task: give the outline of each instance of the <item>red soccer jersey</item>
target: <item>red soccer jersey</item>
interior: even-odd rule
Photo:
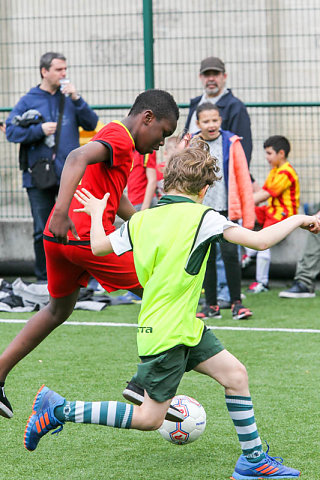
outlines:
[[[146,168],[156,169],[156,154],[155,150],[152,154],[143,155],[135,150],[133,155],[134,157],[132,170],[129,176],[127,185],[128,191],[128,197],[131,203],[135,205],[143,203],[144,198],[147,185]]]
[[[292,215],[297,214],[299,209],[300,195],[299,179],[295,170],[288,161],[279,167],[275,167],[271,169],[263,187],[271,196],[268,200],[268,205],[267,210],[270,216],[271,214],[278,222]]]
[[[102,162],[88,166],[80,183],[81,188],[85,188],[95,196],[100,199],[108,192],[110,193],[106,210],[103,215],[103,224],[107,234],[111,233],[115,228],[113,225],[123,191],[126,185],[133,161],[134,141],[128,129],[120,122],[114,121],[104,127],[93,137],[91,141],[98,141],[104,144],[105,148],[109,148],[110,154],[110,162],[106,163]],[[75,225],[78,234],[81,240],[90,240],[90,233],[91,219],[86,213],[75,213],[73,210],[82,206],[74,197],[69,208],[69,215]],[[53,236],[48,230],[48,226],[51,215],[50,216],[45,231],[46,235]],[[70,239],[74,239],[71,232],[68,233]]]

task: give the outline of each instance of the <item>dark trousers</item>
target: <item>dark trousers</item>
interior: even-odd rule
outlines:
[[[221,254],[225,268],[227,283],[229,288],[231,303],[241,299],[241,267],[238,254],[238,245],[223,240],[220,244]],[[204,286],[207,305],[217,305],[217,284],[216,261],[216,244],[212,243],[210,252],[207,263],[206,272],[203,286]],[[227,212],[220,212],[226,216]]]
[[[35,258],[35,274],[38,280],[43,281],[47,281],[46,261],[43,243],[43,231],[50,213],[54,205],[58,191],[58,187],[42,190],[33,187],[31,188],[27,188],[27,192],[31,208],[33,219],[33,223],[34,231],[33,235]]]

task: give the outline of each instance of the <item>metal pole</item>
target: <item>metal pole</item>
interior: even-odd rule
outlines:
[[[152,4],[152,0],[143,0],[143,14],[144,48],[144,53],[145,75],[145,90],[149,89],[154,88],[154,70],[153,47],[153,19]]]

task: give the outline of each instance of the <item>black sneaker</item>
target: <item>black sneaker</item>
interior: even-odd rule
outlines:
[[[5,394],[4,387],[4,383],[2,382],[0,382],[0,415],[6,418],[11,418],[13,415],[13,410],[10,403]]]
[[[210,306],[206,305],[204,305],[200,312],[196,313],[196,317],[202,319],[202,320],[210,318],[221,319],[221,314],[220,310],[219,305]]]
[[[122,393],[125,399],[137,405],[141,405],[144,400],[144,390],[140,387],[134,383],[130,381],[125,389]],[[167,413],[165,419],[174,422],[183,422],[184,418],[184,414],[175,407],[171,405],[170,406]]]
[[[279,297],[281,298],[314,298],[316,295],[314,291],[314,289],[310,288],[304,283],[300,281],[294,281],[294,282],[291,288],[287,290],[279,292]]]
[[[232,306],[232,315],[234,319],[243,320],[241,319],[246,319],[252,316],[253,315],[252,311],[248,308],[244,307],[241,302],[242,301],[235,301],[235,302]]]

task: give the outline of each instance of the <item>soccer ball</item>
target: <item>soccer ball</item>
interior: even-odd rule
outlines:
[[[165,420],[162,425],[158,430],[161,436],[166,440],[175,444],[180,445],[191,443],[198,439],[204,431],[206,426],[206,413],[202,405],[196,400],[191,397],[184,395],[178,395],[173,398],[171,404],[181,411],[184,415],[185,418],[183,422],[174,422]]]

